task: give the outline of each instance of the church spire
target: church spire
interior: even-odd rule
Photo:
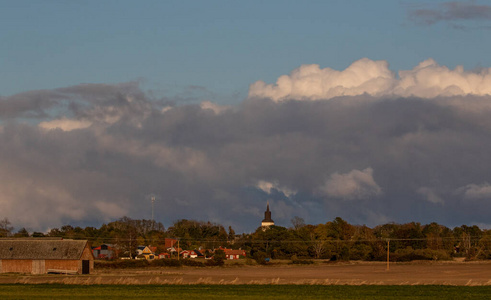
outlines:
[[[267,203],[267,208],[265,212],[265,216],[261,224],[261,225],[263,228],[264,229],[269,227],[270,226],[274,225],[274,222],[271,217],[271,212],[269,208],[269,200]]]

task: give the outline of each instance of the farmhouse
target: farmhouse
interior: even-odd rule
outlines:
[[[36,239],[0,239],[0,273],[7,273],[11,272],[18,273],[45,274],[50,272],[74,274],[89,274],[94,265],[94,257],[87,240],[68,240]]]
[[[246,251],[244,250],[237,250],[227,249],[223,249],[224,253],[225,253],[226,259],[230,259],[230,260],[234,259],[245,258],[246,256]]]
[[[180,253],[183,258],[193,258],[204,257],[202,253],[200,251],[196,250],[185,250]]]
[[[92,248],[92,250],[93,254],[96,259],[110,259],[114,258],[114,246],[111,244],[103,244],[98,247]]]
[[[154,251],[156,250],[156,247],[151,247],[155,249],[155,250],[153,250],[149,247],[147,246],[138,246],[137,251],[137,259],[144,259],[151,260],[155,259],[155,256]]]

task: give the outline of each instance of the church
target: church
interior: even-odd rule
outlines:
[[[269,200],[267,204],[267,209],[265,212],[265,216],[263,220],[262,221],[261,226],[263,229],[264,230],[274,225],[274,222],[271,217],[271,212],[269,208]]]

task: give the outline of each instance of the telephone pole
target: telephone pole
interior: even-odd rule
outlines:
[[[154,228],[154,223],[155,225],[154,216],[154,210],[155,196],[152,196],[151,199],[152,217],[151,216],[152,224],[152,231]]]

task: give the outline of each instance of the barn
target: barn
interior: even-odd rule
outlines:
[[[94,262],[94,257],[87,240],[37,239],[0,239],[0,273],[20,273],[43,274],[50,273],[83,274],[89,274],[93,270]]]

